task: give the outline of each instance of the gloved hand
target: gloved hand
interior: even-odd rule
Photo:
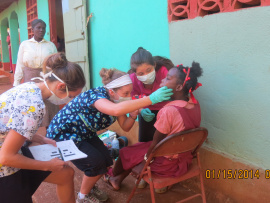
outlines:
[[[172,89],[168,89],[167,86],[166,86],[159,88],[159,89],[152,93],[149,97],[152,103],[152,105],[153,105],[160,102],[168,100],[172,97],[169,96],[173,95]]]
[[[155,114],[151,112],[152,111],[148,108],[144,109],[141,110],[141,115],[146,122],[148,122],[152,121],[155,116]]]

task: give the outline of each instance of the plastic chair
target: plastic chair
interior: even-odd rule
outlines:
[[[132,171],[133,175],[137,175],[138,178],[134,187],[127,201],[129,203],[135,193],[137,186],[142,178],[147,182],[150,186],[151,197],[152,203],[155,203],[155,197],[154,188],[158,188],[157,189],[169,186],[169,188],[174,184],[191,178],[199,175],[201,187],[201,193],[196,194],[182,200],[178,202],[178,203],[187,201],[196,197],[201,196],[203,203],[207,203],[206,202],[205,192],[203,182],[203,175],[201,171],[201,167],[198,150],[201,146],[207,137],[209,131],[205,128],[201,127],[190,130],[184,131],[168,136],[155,146],[150,155],[146,163],[143,162],[134,167]],[[182,176],[170,178],[171,177],[160,177],[156,175],[151,173],[151,165],[149,166],[150,162],[154,157],[165,156],[187,152],[187,151],[191,151],[194,159],[197,159],[197,161],[193,161],[189,168],[187,173]]]

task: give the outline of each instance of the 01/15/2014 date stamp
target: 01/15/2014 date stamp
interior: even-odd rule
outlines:
[[[259,172],[261,171],[258,169],[255,170],[251,169],[211,169],[213,170],[207,169],[205,172],[205,178],[208,179],[257,179],[261,178],[270,179],[270,170],[268,169],[264,170],[264,174]]]

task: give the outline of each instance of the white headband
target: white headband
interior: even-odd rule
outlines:
[[[127,74],[125,75],[124,75],[112,81],[106,85],[104,87],[108,89],[111,89],[120,87],[130,84],[132,84],[132,80],[130,78],[128,74]]]

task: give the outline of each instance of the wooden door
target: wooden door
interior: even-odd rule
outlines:
[[[86,0],[62,0],[63,17],[64,25],[65,45],[65,49],[66,55],[68,60],[79,64],[82,68],[84,72],[86,80],[86,86],[88,90],[90,87],[90,76],[88,54],[88,38],[86,24]]]

